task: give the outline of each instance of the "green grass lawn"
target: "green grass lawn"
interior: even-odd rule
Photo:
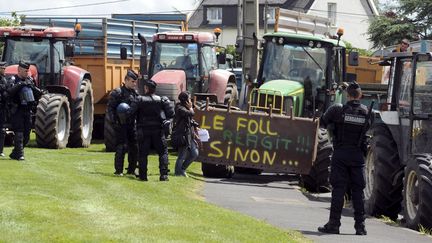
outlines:
[[[308,241],[298,232],[279,229],[256,219],[206,203],[199,193],[204,184],[199,163],[194,163],[191,168],[192,177],[186,178],[170,176],[170,182],[159,182],[158,160],[156,156],[150,156],[149,167],[149,182],[142,182],[130,178],[113,176],[113,153],[105,153],[103,144],[94,144],[90,148],[54,150],[31,148],[25,148],[25,162],[0,158],[0,242],[163,242],[303,242]],[[175,156],[170,156],[170,168],[173,172]],[[7,156],[11,151],[12,147],[7,147],[4,152]]]

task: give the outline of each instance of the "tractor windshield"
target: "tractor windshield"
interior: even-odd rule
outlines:
[[[308,46],[291,43],[283,44],[283,45],[269,41],[266,43],[266,50],[263,59],[263,69],[261,82],[265,82],[273,80],[281,79],[298,81],[300,82],[309,81],[316,87],[325,85],[325,71],[327,67],[327,60],[326,62],[328,48],[312,48]]]
[[[43,74],[50,73],[50,44],[49,40],[45,39],[20,38],[22,39],[7,39],[6,46],[4,54],[4,60],[10,65],[14,64],[18,64],[20,60],[24,60],[28,61],[32,64],[36,65],[39,74]],[[59,60],[64,60],[64,55],[63,46],[61,42],[56,42],[54,45],[54,57],[57,61],[54,61],[54,68],[56,73],[60,73],[60,64]]]
[[[197,43],[174,43],[156,42],[154,48],[154,54],[152,64],[153,75],[160,71],[164,69],[177,69],[184,70],[188,79],[195,79],[198,74],[198,47]]]

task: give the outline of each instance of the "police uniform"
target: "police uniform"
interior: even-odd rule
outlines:
[[[0,73],[0,156],[3,157],[5,156],[3,152],[4,144],[5,137],[6,133],[4,126],[5,121],[6,123],[7,117],[7,106],[6,99],[7,93],[6,95],[7,87],[8,83],[4,73],[5,67],[6,69],[7,63],[5,62],[0,62],[0,69],[2,70]]]
[[[116,134],[116,146],[114,162],[115,172],[116,175],[122,175],[123,173],[124,160],[126,152],[128,153],[128,163],[127,174],[131,174],[133,175],[137,165],[137,158],[138,150],[136,136],[135,120],[131,117],[122,122],[117,111],[118,106],[122,103],[126,103],[130,106],[134,100],[139,96],[135,89],[130,89],[122,85],[122,86],[112,91],[109,98],[107,108],[107,114],[113,123]],[[131,78],[137,80],[139,76],[134,72],[128,69],[127,75]]]
[[[164,119],[172,119],[174,116],[174,109],[171,103],[167,97],[161,97],[154,94],[148,94],[139,97],[132,107],[133,113],[136,114],[137,126],[137,136],[139,144],[139,176],[140,180],[147,181],[147,174],[148,156],[152,147],[154,148],[159,156],[160,181],[168,181],[168,151],[167,144],[163,127]],[[156,87],[156,82],[150,80],[145,83],[146,86],[150,87],[154,90]]]
[[[28,143],[31,129],[31,110],[37,99],[42,93],[34,84],[32,77],[22,77],[17,74],[11,78],[7,92],[9,96],[10,110],[10,118],[12,129],[14,132],[14,148],[9,157],[12,159],[20,160],[24,160],[24,145]],[[28,70],[30,66],[29,62],[20,61],[18,66]]]
[[[329,222],[318,230],[325,233],[339,233],[340,221],[344,200],[344,195],[349,185],[351,187],[355,223],[354,227],[357,235],[366,235],[364,223],[364,196],[363,189],[365,188],[364,167],[365,163],[363,153],[364,155],[365,133],[370,124],[367,117],[368,110],[359,100],[355,99],[347,102],[345,105],[337,104],[330,107],[321,118],[320,122],[323,127],[333,126],[333,146],[334,150],[331,165],[330,182],[332,186],[332,195]],[[347,89],[360,89],[359,85],[354,82]]]

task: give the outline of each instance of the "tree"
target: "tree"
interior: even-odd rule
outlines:
[[[18,17],[18,15],[14,12],[12,12],[11,16],[13,17],[11,18],[0,18],[0,26],[17,26],[19,25],[21,21],[20,21],[23,16]],[[3,49],[3,43],[0,43],[0,55],[2,55]]]
[[[0,18],[0,26],[16,26],[20,24],[20,19],[22,16],[19,17],[15,12],[12,12],[11,17],[13,18]]]
[[[351,43],[347,41],[342,41],[346,44],[345,45],[347,52],[356,51],[358,52],[360,56],[370,56],[372,55],[372,51],[369,51],[365,49],[357,48],[353,46],[352,45]]]
[[[382,15],[377,17],[371,21],[368,30],[369,36],[370,34],[369,40],[373,42],[373,48],[379,48],[385,46],[393,45],[399,43],[401,39],[406,38],[410,40],[429,39],[432,37],[432,32],[430,27],[432,24],[432,0],[399,0],[392,2],[392,5],[384,6]]]

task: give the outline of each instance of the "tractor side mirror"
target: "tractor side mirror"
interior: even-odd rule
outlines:
[[[218,64],[226,64],[226,55],[223,51],[222,53],[219,53],[218,58]]]
[[[348,65],[353,66],[358,66],[359,64],[359,53],[354,51],[352,51],[349,53],[348,60]]]
[[[236,40],[235,49],[236,47],[235,52],[238,54],[242,54],[244,47],[244,43],[242,39],[238,39]]]
[[[66,44],[65,49],[65,56],[68,57],[73,57],[74,55],[74,46],[75,48],[74,44]]]
[[[125,47],[121,47],[120,50],[120,56],[121,60],[126,60],[127,58],[127,48]]]

